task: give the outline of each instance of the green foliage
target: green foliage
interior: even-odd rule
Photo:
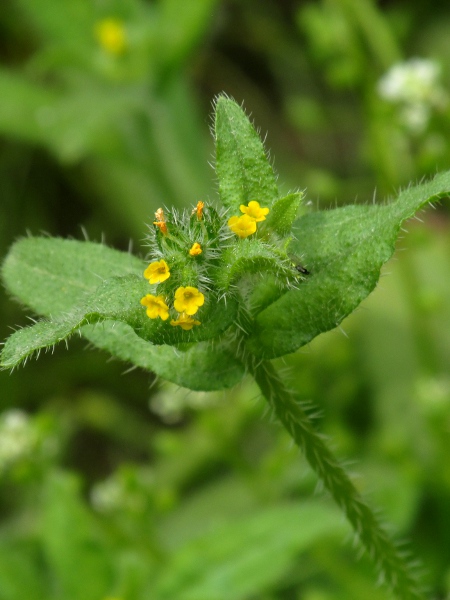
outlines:
[[[302,197],[302,193],[296,192],[297,193],[290,194],[282,198],[278,198],[274,204],[273,204],[271,212],[267,220],[267,226],[271,228],[276,233],[282,237],[284,237],[290,234],[293,224],[297,217]]]
[[[94,523],[79,498],[77,481],[68,475],[55,473],[47,483],[45,491],[45,507],[43,511],[41,525],[43,533],[42,539],[45,556],[57,581],[57,596],[80,600],[84,598],[93,600],[106,594],[111,583],[112,575],[105,542],[99,531],[95,531]]]
[[[255,355],[272,358],[294,351],[321,333],[336,327],[376,286],[382,265],[391,257],[401,224],[427,202],[447,196],[450,189],[449,173],[437,176],[432,182],[405,190],[394,203],[383,206],[353,206],[305,215],[292,228],[293,240],[287,249],[302,257],[311,273],[301,282],[289,258],[279,247],[277,238],[270,244],[272,236],[291,233],[287,226],[298,206],[300,194],[293,194],[276,201],[273,232],[268,221],[264,241],[249,239],[225,240],[217,213],[207,209],[201,220],[192,218],[183,226],[175,213],[166,215],[170,236],[163,234],[155,226],[150,241],[154,258],[164,256],[175,272],[162,287],[165,298],[172,296],[179,285],[209,286],[202,314],[202,326],[186,333],[158,319],[148,320],[138,302],[149,287],[138,273],[144,266],[137,259],[90,243],[44,239],[25,239],[13,248],[3,267],[3,278],[13,294],[37,311],[52,316],[51,320],[18,332],[8,341],[2,353],[2,366],[11,368],[36,351],[61,341],[85,325],[105,320],[122,321],[131,327],[138,336],[155,344],[173,345],[210,339],[227,330],[236,319],[236,293],[230,288],[248,275],[265,270],[299,289],[291,290],[279,284],[278,296],[247,326],[250,332],[248,347]],[[238,190],[262,184],[263,195],[276,193],[271,187],[274,178],[260,142],[242,110],[229,99],[221,98],[216,105],[218,177],[235,199]],[[195,239],[200,239],[205,249],[197,260],[189,256],[188,250]],[[245,198],[260,197],[256,192],[245,193]],[[55,319],[54,309],[63,313],[59,319]],[[40,271],[39,288],[34,272]],[[281,213],[284,207],[287,213],[286,220]],[[244,133],[242,138],[237,134],[242,128]]]
[[[81,223],[84,235],[123,250],[144,237],[144,226],[159,206],[191,207],[199,197],[209,207],[215,195],[208,128],[211,97],[223,90],[245,106],[267,139],[281,197],[298,188],[308,192],[300,208],[303,224],[320,215],[308,212],[351,202],[370,204],[374,188],[378,202],[415,181],[425,181],[450,165],[449,39],[450,13],[447,3],[359,0],[303,2],[198,2],[131,0],[78,1],[6,0],[0,3],[0,257],[26,231],[79,239]],[[219,552],[220,540],[259,515],[268,519],[278,506],[299,508],[298,521],[287,524],[286,541],[310,524],[299,517],[307,497],[342,525],[342,516],[325,504],[315,476],[283,430],[248,381],[225,394],[188,391],[177,387],[222,389],[241,380],[246,368],[234,353],[233,328],[216,340],[160,347],[141,339],[126,322],[106,321],[82,327],[70,340],[70,353],[63,344],[20,369],[0,372],[0,597],[63,600],[59,579],[71,578],[46,558],[43,524],[46,503],[60,495],[79,523],[81,506],[92,530],[92,545],[105,555],[112,577],[100,599],[143,600],[155,597],[155,585],[168,585],[171,566],[188,564],[191,551],[204,560],[190,572],[199,583],[236,573],[241,557],[257,554],[244,541],[213,565],[198,550],[198,540],[209,540]],[[352,480],[402,540],[412,540],[413,552],[421,558],[429,597],[446,599],[450,591],[449,469],[448,444],[450,393],[450,294],[448,202],[407,225],[408,233],[375,292],[337,330],[314,338],[307,346],[274,362],[284,388],[317,408],[313,429],[323,432],[352,471]],[[372,565],[337,534],[292,553],[272,579],[265,579],[266,560],[255,575],[248,568],[238,582],[255,581],[251,599],[391,600],[393,595],[375,584]],[[251,319],[293,292],[262,263],[238,264],[246,268],[230,284],[243,291]],[[308,266],[311,274],[293,281],[299,292],[317,275],[298,236],[288,250],[290,217],[270,257],[286,268]],[[42,287],[35,268],[28,280],[27,313],[60,319],[70,299],[55,293],[56,308],[45,316],[50,294],[38,307]],[[126,52],[113,55],[99,44],[96,25],[112,17],[125,28]],[[12,333],[9,325],[31,325],[21,306],[0,289],[0,339]],[[278,199],[262,224],[251,250],[266,252],[268,235],[287,213],[274,217]],[[53,473],[75,472],[80,485],[54,486],[54,495],[46,492]],[[102,281],[95,281],[92,289],[71,298],[80,306]],[[272,548],[270,537],[283,538],[283,532],[272,530],[263,543]],[[192,589],[180,574],[177,594]],[[72,545],[60,543],[60,550],[74,556]],[[385,97],[388,81],[398,96]],[[227,216],[240,213],[238,202]],[[142,368],[127,369],[122,361]],[[142,276],[140,260],[134,274]]]
[[[119,1],[97,6],[88,1],[82,0],[75,5],[64,0],[55,6],[52,0],[13,0],[8,4],[30,45],[22,60],[12,65],[0,64],[0,93],[4,99],[0,112],[0,134],[45,150],[65,169],[77,168],[79,181],[93,194],[100,194],[106,205],[136,236],[141,234],[141,225],[160,197],[168,196],[181,206],[186,194],[208,193],[208,172],[204,161],[196,161],[194,157],[206,155],[202,125],[182,71],[208,26],[217,0],[195,2],[187,9],[180,9],[179,2],[168,0],[151,6],[141,1]],[[124,51],[116,52],[98,38],[98,26],[109,19],[116,22],[124,37]]]
[[[265,360],[292,352],[323,332],[335,328],[374,289],[383,264],[391,257],[401,224],[427,202],[446,197],[450,191],[450,173],[443,173],[428,183],[407,189],[393,203],[383,206],[351,206],[301,217],[293,223],[302,196],[296,193],[280,199],[272,170],[261,142],[241,108],[231,100],[222,96],[216,103],[216,161],[220,195],[225,207],[244,212],[242,229],[227,228],[224,213],[199,203],[192,213],[159,210],[147,236],[151,260],[165,260],[164,279],[148,277],[151,287],[137,271],[144,269],[141,261],[92,244],[33,238],[16,243],[3,267],[3,277],[12,294],[48,318],[11,335],[1,354],[1,366],[11,368],[38,350],[54,345],[78,331],[99,346],[142,367],[148,364],[160,375],[179,368],[180,374],[168,376],[173,381],[190,383],[189,370],[195,370],[197,378],[205,373],[203,381],[193,387],[207,390],[230,386],[246,370],[252,374],[268,402],[344,513],[382,575],[400,599],[411,600],[423,598],[416,576],[315,429],[305,411]],[[217,592],[214,576],[186,591],[176,593],[181,598],[207,597]],[[151,292],[150,298],[163,303],[169,316],[144,311],[139,300]],[[290,253],[300,256],[310,274],[300,275],[290,257]],[[159,592],[162,598],[175,594],[173,572],[169,583]],[[171,345],[181,352],[162,366]],[[178,327],[187,314],[192,321],[186,329]],[[274,208],[266,224],[261,210]],[[202,297],[199,306],[190,304],[192,295]],[[201,253],[192,253],[193,242],[201,247]],[[259,281],[255,300],[252,289],[255,279]],[[141,354],[142,341],[152,349]],[[182,559],[181,576],[184,581],[186,565]],[[102,321],[102,330],[91,326]],[[227,547],[221,540],[219,554]],[[121,333],[128,340],[121,346]],[[273,514],[269,523],[277,523]]]
[[[283,505],[259,511],[256,515],[237,520],[231,524],[221,526],[218,530],[200,537],[175,554],[161,574],[160,581],[155,587],[155,597],[163,600],[176,597],[182,600],[225,600],[231,597],[237,600],[243,600],[265,588],[270,588],[283,572],[294,566],[295,558],[309,546],[322,538],[329,539],[346,531],[336,522],[334,513],[329,507],[305,503],[301,505]],[[302,523],[302,527],[292,527],[292,523]]]

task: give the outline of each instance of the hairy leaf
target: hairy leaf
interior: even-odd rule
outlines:
[[[244,374],[244,368],[235,358],[223,343],[212,341],[201,342],[180,348],[164,345],[156,346],[140,338],[128,324],[120,322],[105,321],[91,326],[86,326],[81,329],[81,334],[97,347],[106,350],[114,356],[143,368],[154,372],[159,376],[180,386],[199,391],[212,391],[230,388],[241,380]]]
[[[228,289],[240,278],[249,274],[259,274],[263,272],[281,277],[286,277],[293,276],[294,272],[290,264],[283,260],[273,249],[256,238],[252,239],[247,238],[239,241],[240,242],[224,251],[220,270],[217,276],[217,280],[224,289]]]
[[[447,196],[450,191],[450,171],[437,176],[430,182],[408,189],[401,193],[396,201],[386,205],[351,206],[305,215],[297,221],[294,230],[295,240],[289,248],[299,255],[310,272],[298,290],[289,291],[257,315],[249,344],[252,351],[257,355],[272,358],[293,352],[321,333],[334,328],[342,322],[374,288],[379,278],[382,265],[392,256],[401,224],[426,203]]]
[[[55,317],[61,313],[65,313],[89,296],[104,281],[112,277],[130,274],[141,275],[145,267],[145,263],[133,255],[112,249],[102,244],[55,238],[31,237],[19,240],[12,247],[2,266],[2,277],[6,287],[12,295],[39,315]]]
[[[233,100],[220,95],[216,104],[215,130],[216,142],[216,170],[219,181],[219,189],[221,200],[224,206],[239,214],[239,206],[253,200],[257,200],[263,207],[270,207],[278,196],[278,192],[274,172],[267,158],[262,142],[245,113]]]
[[[297,192],[278,199],[273,205],[267,219],[264,223],[265,224],[279,235],[284,237],[290,234],[292,226],[297,216],[298,210],[303,196],[301,192]]]

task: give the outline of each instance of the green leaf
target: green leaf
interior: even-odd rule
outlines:
[[[12,247],[2,266],[1,274],[5,285],[12,295],[39,315],[53,317],[65,313],[85,299],[105,280],[115,276],[130,274],[141,275],[145,267],[145,263],[135,256],[109,248],[102,244],[54,238],[31,237],[19,240]]]
[[[448,196],[450,191],[450,171],[435,177],[432,181],[403,191],[395,202],[387,205],[351,206],[306,215],[298,220],[294,230],[295,240],[289,249],[299,255],[310,273],[295,291],[289,291],[263,311],[257,316],[249,343],[250,349],[259,356],[272,358],[293,352],[321,333],[333,329],[341,323],[375,287],[380,275],[380,268],[393,254],[397,237],[402,223],[428,202]]]
[[[15,137],[33,143],[45,141],[45,128],[40,124],[40,119],[53,104],[58,101],[59,97],[55,92],[46,90],[44,87],[28,81],[23,77],[5,69],[0,69],[0,95],[2,99],[0,107],[0,132],[4,135]]]
[[[2,600],[22,600],[25,598],[28,600],[46,600],[48,597],[48,582],[43,571],[41,563],[41,557],[35,552],[33,552],[34,548],[30,544],[18,543],[14,538],[11,540],[0,541],[0,596]]]
[[[284,237],[290,234],[292,226],[297,216],[298,211],[303,195],[301,192],[295,192],[277,200],[273,205],[269,214],[263,225],[266,226],[282,237]]]
[[[246,275],[259,274],[263,271],[278,276],[286,278],[293,275],[294,271],[289,264],[282,260],[281,256],[273,251],[271,247],[267,245],[255,238],[251,239],[247,238],[239,241],[223,252],[221,263],[221,267],[217,275],[217,280],[222,288],[227,290],[240,278]]]
[[[176,0],[163,0],[158,4],[160,15],[160,20],[158,24],[158,29],[160,44],[160,52],[165,62],[172,66],[171,63],[179,64],[188,56],[194,45],[204,34],[205,29],[209,28],[212,17],[215,13],[215,6],[218,0],[193,0],[187,3]]]
[[[211,532],[188,544],[175,554],[167,564],[156,587],[156,596],[161,600],[176,598],[180,600],[242,600],[252,597],[258,597],[275,583],[298,562],[298,555],[319,540],[331,536],[342,535],[347,529],[340,519],[339,513],[332,508],[319,503],[305,503],[299,505],[289,504],[260,510],[254,514],[237,519],[219,527],[213,527]]]
[[[139,337],[127,323],[106,321],[92,326],[86,326],[81,329],[81,334],[97,347],[108,351],[114,356],[143,368],[154,372],[159,376],[180,386],[199,391],[211,391],[229,388],[239,382],[244,376],[243,366],[238,362],[225,345],[214,341],[200,342],[192,345],[176,348],[165,345],[155,346]]]
[[[239,206],[255,199],[264,207],[271,207],[278,196],[278,192],[275,175],[266,155],[262,142],[243,110],[232,100],[220,95],[217,101],[215,119],[216,153],[216,170],[219,181],[219,189],[221,200],[224,206],[231,209],[235,214],[239,214]]]
[[[42,540],[44,552],[52,573],[52,579],[59,592],[58,597],[74,600],[97,600],[105,597],[112,584],[113,577],[106,545],[80,498],[78,481],[72,476],[57,472],[47,481],[45,490],[42,529]]]
[[[109,319],[131,322],[138,326],[139,320],[143,321],[139,303],[146,290],[145,281],[134,274],[128,276],[112,278],[100,285],[95,293],[89,297],[86,303],[75,307],[55,320],[41,321],[32,326],[21,329],[8,338],[1,355],[1,366],[7,368],[13,367],[34,353],[63,341],[83,325]]]

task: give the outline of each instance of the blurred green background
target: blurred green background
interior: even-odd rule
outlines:
[[[360,201],[383,200],[411,181],[450,167],[450,7],[448,2],[347,0],[1,0],[0,11],[0,254],[26,233],[103,240],[119,249],[138,248],[156,209],[162,205],[191,206],[199,200],[217,199],[210,131],[213,98],[222,91],[242,102],[267,140],[283,192],[304,187],[313,208]],[[309,600],[388,599],[390,594],[376,586],[373,565],[355,549],[352,535],[339,512],[322,493],[302,457],[270,415],[251,380],[224,394],[189,393],[122,365],[74,338],[68,352],[63,346],[11,374],[0,372],[0,600]],[[420,215],[424,223],[411,222],[395,259],[389,263],[377,290],[340,329],[323,336],[279,364],[302,397],[320,407],[319,427],[356,475],[356,482],[398,536],[423,560],[424,579],[434,598],[446,599],[450,592],[450,246],[448,204]],[[28,316],[1,290],[0,338],[4,339],[15,325],[26,325]]]

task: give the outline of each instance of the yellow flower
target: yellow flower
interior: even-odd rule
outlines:
[[[199,321],[195,320],[190,316],[189,316],[184,312],[179,315],[179,317],[177,320],[173,320],[169,323],[173,326],[179,326],[184,330],[188,330],[192,329],[194,325],[198,325],[202,324]]]
[[[259,202],[255,201],[250,201],[248,206],[240,205],[241,212],[247,215],[252,218],[257,222],[265,220],[266,216],[269,212],[269,208],[261,208]]]
[[[202,249],[200,244],[196,242],[192,245],[192,246],[190,250],[189,249],[189,254],[192,256],[197,256],[201,254],[202,253]]]
[[[162,283],[170,277],[170,272],[169,267],[166,262],[162,258],[162,260],[150,263],[144,272],[144,277],[149,280],[149,283],[152,284]]]
[[[192,214],[196,214],[198,220],[201,220],[203,215],[204,202],[200,201],[198,201],[196,207],[192,212]]]
[[[194,315],[204,303],[204,295],[194,287],[188,286],[178,288],[175,293],[174,308],[180,313],[185,313],[188,315]]]
[[[163,296],[156,296],[148,294],[142,298],[140,302],[143,306],[147,307],[146,312],[147,316],[152,319],[159,317],[163,320],[167,320],[169,316],[169,308],[165,302]]]
[[[239,217],[235,216],[231,217],[228,221],[228,225],[233,232],[241,238],[245,238],[255,233],[257,227],[255,219],[247,215],[243,215]]]
[[[159,222],[160,221],[152,223],[157,226],[160,230],[163,235],[167,235],[168,231],[167,226],[165,222]]]
[[[98,41],[104,50],[110,54],[115,55],[120,55],[125,51],[127,43],[125,29],[122,21],[114,18],[105,18],[97,23],[95,27],[95,34]]]
[[[158,208],[155,214],[156,221],[152,223],[157,226],[160,230],[163,235],[167,235],[168,231],[165,219],[164,212],[162,208]]]

